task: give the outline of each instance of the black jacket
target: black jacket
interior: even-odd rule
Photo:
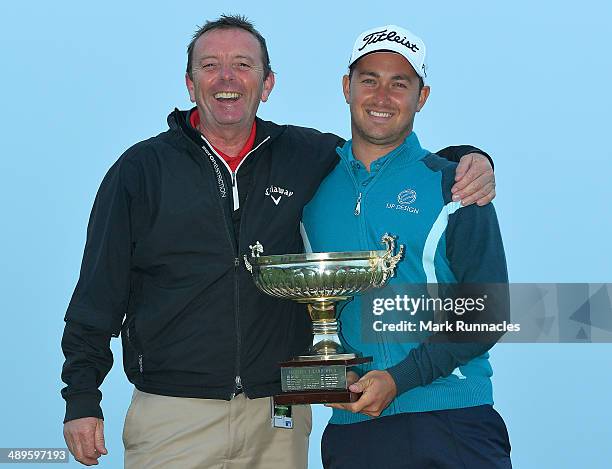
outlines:
[[[302,352],[312,340],[309,320],[303,305],[266,296],[257,290],[241,259],[250,245],[260,240],[267,254],[297,253],[304,251],[299,229],[303,207],[338,160],[334,149],[343,143],[339,137],[305,128],[279,125],[258,119],[254,148],[235,175],[231,175],[222,162],[187,123],[186,114],[176,110],[168,118],[170,129],[127,150],[105,175],[92,210],[79,280],[68,308],[62,346],[66,358],[61,379],[69,385],[61,391],[68,404],[65,421],[86,416],[102,417],[99,387],[113,363],[109,344],[111,336],[122,336],[124,369],[130,381],[141,391],[164,395],[230,400],[240,386],[251,399],[271,395],[280,391],[278,363]],[[455,160],[474,148],[457,146],[446,153]],[[232,202],[237,184],[240,204]]]

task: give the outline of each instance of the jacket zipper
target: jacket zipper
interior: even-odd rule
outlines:
[[[236,345],[237,349],[236,358],[234,386],[234,390],[230,395],[230,399],[234,397],[238,391],[243,389],[242,381],[240,375],[240,332],[239,309],[238,276],[238,270],[240,263],[240,259],[238,255],[238,247],[239,241],[233,235],[233,224],[231,231],[229,224],[232,221],[227,219],[221,198],[220,196],[218,199],[221,210],[226,222],[226,233],[230,242],[234,255],[234,268],[235,302]],[[226,167],[232,176],[233,204],[236,211],[239,207],[239,203],[236,173],[246,158],[258,149],[272,137],[268,136],[249,152],[245,156],[234,172],[225,161],[225,160],[218,155],[214,148],[202,134],[202,138],[207,145]],[[209,156],[208,148],[198,146],[193,144]],[[140,354],[139,359],[139,363],[142,372],[142,357]],[[213,160],[210,164],[214,164]],[[191,141],[189,137],[186,138]]]
[[[239,307],[240,303],[239,296],[239,282],[238,271],[240,264],[240,258],[236,257],[234,260],[235,297],[236,310],[235,318],[235,322],[237,334],[237,347],[235,371],[235,381],[234,390],[231,395],[233,399],[238,393],[243,391],[243,387],[240,372],[241,335],[240,332],[241,328],[240,323]],[[237,167],[235,171],[232,171],[224,160],[219,157],[230,173],[232,177],[233,201],[234,211],[240,208],[237,178],[237,173],[242,165],[250,155],[260,148],[264,144],[272,137],[268,136],[255,147],[248,152]],[[236,242],[238,246],[237,249],[239,251],[240,241],[238,238]],[[248,200],[248,193],[245,199],[245,207]],[[241,216],[241,220],[244,213],[244,207]]]
[[[225,208],[222,201],[222,194],[217,198],[225,222],[226,234],[230,243],[234,257],[234,279],[236,303],[235,311],[236,335],[237,353],[235,371],[235,385],[234,390],[230,395],[230,399],[234,397],[236,393],[236,383],[241,383],[239,374],[240,366],[240,341],[238,305],[237,301],[238,297],[238,288],[237,271],[240,261],[238,255],[238,243],[233,234],[233,227],[230,229],[231,220],[229,220],[225,213]],[[191,141],[199,150],[204,152],[211,160],[210,164],[215,164],[214,158],[205,146],[198,146],[188,137],[186,137],[188,141]],[[214,154],[227,166],[225,162],[217,153],[207,140],[202,135],[202,138],[211,149]],[[237,196],[237,187],[234,185],[233,189]],[[139,365],[142,361],[139,356]],[[236,196],[233,201],[237,200]]]
[[[233,210],[236,211],[239,207],[239,198],[237,182],[237,175],[236,177],[237,170],[235,171],[231,171],[230,169],[232,181],[232,186],[233,206]]]
[[[131,323],[127,325],[126,330],[126,334],[128,341],[135,349],[138,353],[138,363],[139,371],[142,375],[143,373],[143,355],[138,346],[134,342],[131,337],[130,330],[132,325]]]
[[[231,395],[231,399],[232,399],[243,390],[242,381],[241,383],[241,378],[238,374],[235,378],[235,387],[234,391]]]
[[[234,390],[231,395],[233,399],[237,393],[242,389],[242,384],[240,374],[240,364],[241,342],[239,308],[239,293],[238,270],[240,263],[239,257],[234,258],[235,304],[235,325],[237,337],[236,342],[236,352],[235,375],[235,385]]]
[[[228,164],[217,152],[207,139],[202,135],[201,137],[212,151],[219,159],[226,168],[231,175],[232,183],[233,207],[234,211],[239,209],[240,205],[238,192],[237,173],[240,168],[249,156],[271,138],[268,136],[246,154],[237,167],[235,171],[232,170]]]
[[[234,276],[235,298],[235,317],[236,339],[236,359],[235,370],[234,389],[230,396],[231,400],[239,391],[243,390],[242,381],[240,375],[240,367],[241,340],[239,306],[239,292],[238,269],[240,265],[240,259],[238,256],[239,244],[239,240],[235,240],[226,223],[227,232],[234,250]],[[207,139],[202,134],[202,138],[207,145],[218,158],[231,174],[232,181],[233,211],[240,209],[237,179],[237,172],[248,157],[261,147],[265,143],[271,138],[268,136],[264,139],[255,147],[248,152],[237,167],[233,172],[227,163],[216,151]]]

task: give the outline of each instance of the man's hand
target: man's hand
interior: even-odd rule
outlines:
[[[99,456],[108,454],[104,441],[104,425],[103,420],[93,417],[86,417],[69,421],[64,424],[64,437],[67,444],[68,448],[76,460],[87,466],[93,465],[97,465]]]
[[[475,202],[480,206],[485,205],[492,201],[496,195],[495,190],[495,176],[490,161],[483,155],[476,153],[469,153],[461,158],[456,170],[455,183],[451,190],[454,201],[461,200],[464,207]]]
[[[356,413],[361,413],[373,417],[378,417],[396,396],[397,392],[396,384],[391,375],[387,371],[375,370],[367,373],[360,379],[349,386],[349,390],[357,393],[361,392],[363,393],[359,400],[353,403],[341,404],[328,404],[329,407],[341,409]],[[347,381],[350,376],[347,375]]]

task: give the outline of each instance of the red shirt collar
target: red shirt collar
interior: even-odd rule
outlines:
[[[249,137],[238,155],[230,156],[224,153],[216,147],[212,146],[215,150],[226,162],[233,172],[235,171],[247,154],[253,149],[256,133],[256,123],[254,120]],[[193,128],[197,129],[200,123],[200,116],[197,108],[192,110],[189,117],[189,121]]]

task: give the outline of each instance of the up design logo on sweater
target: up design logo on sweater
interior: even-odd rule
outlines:
[[[265,196],[269,196],[272,200],[275,205],[279,204],[283,196],[290,197],[294,194],[294,192],[278,186],[270,185],[265,191]]]
[[[410,213],[417,214],[419,213],[419,209],[411,205],[416,201],[417,197],[417,192],[412,189],[405,189],[398,194],[396,203],[387,203],[386,206],[387,209],[395,210],[399,210]]]
[[[408,204],[412,204],[416,199],[417,195],[416,191],[415,191],[411,189],[407,189],[399,193],[397,199],[399,204],[403,205]]]

